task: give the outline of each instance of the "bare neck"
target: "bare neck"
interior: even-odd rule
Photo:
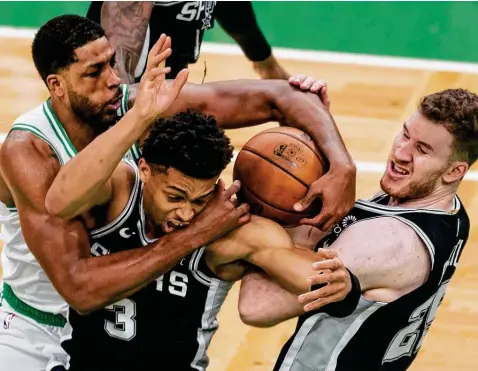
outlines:
[[[442,189],[427,196],[418,199],[414,199],[403,201],[396,199],[391,197],[388,204],[391,206],[397,206],[409,208],[426,209],[435,209],[442,210],[447,212],[453,209],[453,201],[456,194],[456,189],[447,189],[449,190]]]
[[[51,107],[65,131],[68,137],[77,151],[80,151],[93,141],[98,134],[91,125],[83,121],[68,107],[57,100],[58,99],[51,98]]]
[[[150,208],[153,203],[154,199],[143,187],[143,209],[145,217],[146,226],[145,227],[145,231],[148,238],[152,239],[161,237],[164,233],[162,231],[161,227],[156,225],[152,216],[152,211],[150,211]]]

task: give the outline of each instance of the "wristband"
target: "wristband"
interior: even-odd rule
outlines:
[[[353,313],[357,307],[361,296],[361,288],[360,283],[357,277],[347,268],[346,268],[351,278],[352,285],[351,290],[344,299],[338,302],[330,303],[322,307],[314,312],[322,312],[334,317],[342,318],[347,316]],[[311,286],[311,290],[315,290],[325,286],[325,284],[317,284]]]

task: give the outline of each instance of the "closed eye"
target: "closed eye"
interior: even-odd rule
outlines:
[[[168,200],[171,202],[178,202],[182,200],[183,198],[184,197],[173,195],[168,195]]]
[[[427,153],[423,148],[422,146],[418,146],[417,148],[418,150],[421,154],[425,154]]]
[[[98,70],[96,70],[93,72],[87,74],[86,76],[91,77],[98,77],[100,73],[100,72],[99,68]]]

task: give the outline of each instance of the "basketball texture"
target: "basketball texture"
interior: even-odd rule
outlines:
[[[235,162],[233,173],[234,180],[240,180],[242,185],[237,197],[242,201],[250,204],[252,213],[271,219],[284,226],[297,226],[302,218],[318,215],[321,207],[320,202],[316,201],[307,209],[299,213],[293,209],[293,205],[305,196],[311,184],[322,176],[328,170],[328,163],[308,134],[300,130],[289,127],[278,127],[263,131],[252,138],[245,144],[239,153]]]

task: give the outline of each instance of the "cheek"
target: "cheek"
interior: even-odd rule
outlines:
[[[179,204],[169,202],[166,197],[160,194],[154,197],[155,203],[156,215],[164,217],[179,207]]]
[[[89,100],[96,104],[102,104],[106,101],[106,97],[109,91],[100,88],[101,84],[100,85],[99,79],[95,79],[87,78],[82,80],[77,89],[82,95],[88,97]]]
[[[195,215],[197,215],[201,212],[203,211],[206,206],[206,204],[199,206],[194,206]]]
[[[446,169],[444,162],[441,159],[420,157],[414,159],[414,172],[412,178],[414,183],[424,183],[434,181],[439,178]]]

